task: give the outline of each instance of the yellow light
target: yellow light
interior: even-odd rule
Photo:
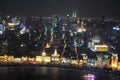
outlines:
[[[78,25],[80,22],[80,20],[77,20]]]
[[[22,58],[21,57],[22,61],[27,61],[28,57],[21,56],[23,57]]]
[[[34,61],[34,58],[28,58],[29,61],[32,62]]]
[[[60,56],[57,52],[57,50],[55,48],[54,54],[51,56]]]
[[[51,58],[49,57],[44,57],[44,62],[51,62]]]
[[[79,65],[82,65],[83,64],[83,60],[80,60],[79,63]]]
[[[117,68],[117,65],[116,64],[112,64],[111,68],[112,67],[113,68]]]
[[[14,27],[15,24],[13,23],[8,23],[9,28],[10,27]]]
[[[42,56],[36,56],[36,61],[38,62],[42,62]]]
[[[7,58],[8,57],[5,53],[4,57]]]
[[[79,28],[78,31],[79,33],[84,32],[86,32],[86,29],[83,27]]]
[[[46,56],[46,52],[44,50],[42,53],[42,56]]]
[[[98,49],[96,50],[99,51],[108,51],[108,46],[106,45],[94,45],[94,48]]]
[[[50,48],[51,47],[47,42],[46,47],[46,48]]]
[[[81,28],[79,28],[78,31],[80,34],[82,32]]]

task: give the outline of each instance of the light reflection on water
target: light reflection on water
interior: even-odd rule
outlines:
[[[93,74],[86,74],[83,76],[85,80],[95,80],[95,75]]]
[[[0,80],[120,80],[120,77],[116,76],[112,77],[114,76],[111,74],[108,75],[108,74],[93,72],[88,71],[84,70],[78,70],[67,68],[69,69],[64,68],[50,67],[0,67]],[[87,74],[91,74],[95,75],[95,78],[84,78],[83,76]]]

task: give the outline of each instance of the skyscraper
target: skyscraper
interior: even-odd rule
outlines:
[[[73,17],[77,17],[76,11],[73,11],[72,16]]]

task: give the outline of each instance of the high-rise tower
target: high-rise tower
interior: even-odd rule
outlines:
[[[77,17],[76,11],[73,11],[72,16],[73,17]]]

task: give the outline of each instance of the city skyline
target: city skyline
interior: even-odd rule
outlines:
[[[112,17],[120,17],[119,14],[120,14],[119,9],[120,11],[120,1],[118,0],[113,0],[115,1],[109,0],[110,1],[106,0],[102,1],[98,0],[93,0],[89,1],[85,0],[55,0],[47,1],[49,0],[39,0],[41,1],[37,0],[36,1],[28,0],[30,1],[26,0],[1,0],[0,3],[0,10],[1,16],[7,14],[18,16],[52,16],[50,15],[58,14],[62,16],[66,16],[68,14],[73,14],[71,13],[75,10],[77,12],[77,16],[80,17],[99,17],[103,16]]]
[[[101,80],[99,79],[108,80],[120,80],[120,22],[120,0],[0,0],[0,80]]]

